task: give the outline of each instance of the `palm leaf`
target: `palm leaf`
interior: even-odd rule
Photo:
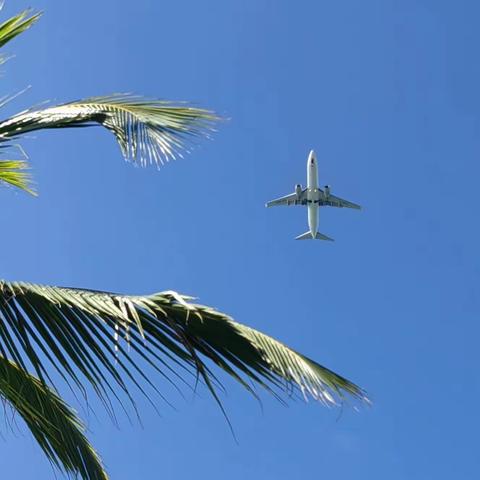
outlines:
[[[99,124],[113,132],[126,159],[135,161],[144,166],[148,163],[153,163],[158,166],[187,150],[188,144],[197,137],[206,136],[213,131],[213,124],[220,119],[212,111],[175,104],[171,102],[158,100],[147,100],[127,94],[118,94],[104,97],[95,97],[38,110],[29,110],[20,113],[0,123],[0,142],[40,129],[75,127]]]
[[[31,177],[29,173],[25,172],[29,167],[27,162],[15,160],[0,160],[0,182],[10,185],[25,191],[33,195],[37,195],[31,186]]]
[[[32,10],[27,9],[12,17],[0,24],[0,48],[17,36],[26,30],[36,22],[40,17],[42,13],[32,14]],[[1,6],[3,6],[3,1]]]
[[[76,415],[54,391],[10,361],[0,356],[0,395],[22,418],[49,460],[59,469],[75,477],[80,476],[85,480],[106,480],[108,477],[97,454],[84,434],[84,427]]]
[[[55,368],[64,378],[83,389],[84,379],[88,380],[106,404],[112,396],[117,396],[115,386],[119,387],[131,399],[127,379],[148,396],[140,383],[142,379],[156,390],[153,380],[145,374],[140,362],[125,351],[127,346],[175,386],[186,376],[179,373],[200,376],[217,400],[215,386],[218,382],[206,363],[207,358],[237,380],[253,394],[250,380],[277,395],[281,392],[301,391],[305,398],[311,397],[327,405],[337,404],[347,394],[359,399],[368,400],[363,390],[348,380],[264,334],[234,321],[226,315],[208,307],[191,303],[189,298],[173,292],[164,292],[146,296],[127,296],[104,292],[21,283],[0,282],[0,355],[10,358],[25,370],[31,365],[40,379],[47,383],[50,368]],[[43,352],[45,358],[40,358],[37,352]]]

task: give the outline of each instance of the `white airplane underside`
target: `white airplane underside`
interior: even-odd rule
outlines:
[[[328,240],[333,241],[333,239],[317,231],[318,219],[318,211],[319,207],[328,206],[342,208],[362,209],[359,205],[340,198],[332,194],[329,186],[325,186],[323,190],[318,187],[318,170],[316,158],[314,151],[312,150],[309,155],[307,162],[307,187],[303,189],[301,185],[296,185],[294,193],[278,198],[267,203],[265,207],[278,206],[303,205],[308,207],[308,219],[309,231],[295,238],[299,240],[310,239]]]

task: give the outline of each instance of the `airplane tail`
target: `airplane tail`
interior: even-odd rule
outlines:
[[[335,240],[319,232],[316,232],[316,234],[314,238],[309,230],[303,234],[296,237],[297,241],[298,240],[315,239],[322,240],[334,241]]]

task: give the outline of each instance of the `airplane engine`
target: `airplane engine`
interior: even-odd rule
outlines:
[[[300,200],[302,192],[302,186],[300,184],[296,184],[298,185],[295,185],[295,192],[298,200]]]
[[[329,185],[325,185],[324,188],[324,193],[326,200],[330,195],[330,187]]]

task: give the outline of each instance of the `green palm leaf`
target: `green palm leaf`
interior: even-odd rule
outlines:
[[[144,166],[148,163],[153,163],[158,166],[188,150],[188,144],[197,137],[206,136],[213,131],[213,124],[220,119],[212,111],[175,104],[171,102],[158,100],[146,100],[139,97],[125,94],[118,94],[104,97],[95,97],[43,109],[22,112],[0,123],[0,142],[40,129],[75,127],[99,124],[113,132],[126,159],[135,161]]]
[[[24,161],[12,160],[0,160],[0,182],[10,185],[25,191],[33,195],[37,195],[31,186],[31,175],[25,171],[29,169],[28,163]]]
[[[367,400],[365,393],[356,385],[337,374],[264,334],[234,321],[226,315],[206,306],[190,303],[191,299],[173,292],[164,292],[146,296],[128,296],[96,291],[44,286],[22,283],[0,282],[0,355],[11,359],[26,370],[28,364],[32,365],[40,379],[45,382],[49,379],[49,370],[52,366],[68,381],[72,381],[83,390],[83,379],[87,379],[98,393],[107,403],[112,395],[117,397],[115,385],[131,398],[126,382],[127,378],[147,395],[139,381],[143,379],[156,390],[154,383],[144,372],[139,362],[126,352],[126,346],[134,351],[163,376],[175,385],[183,378],[175,367],[184,367],[179,371],[200,376],[218,401],[214,385],[218,382],[206,363],[207,358],[237,380],[253,394],[249,380],[278,395],[279,389],[288,392],[295,389],[327,405],[337,404],[347,394],[359,399]],[[42,352],[49,362],[38,356],[37,352]]]
[[[22,418],[49,460],[59,469],[73,476],[79,475],[85,480],[107,480],[107,475],[98,456],[84,434],[84,427],[76,415],[54,391],[13,363],[0,356],[0,395]]]
[[[0,25],[0,48],[17,36],[26,30],[37,21],[40,17],[42,13],[32,14],[32,10],[27,9],[12,17],[7,20]]]

